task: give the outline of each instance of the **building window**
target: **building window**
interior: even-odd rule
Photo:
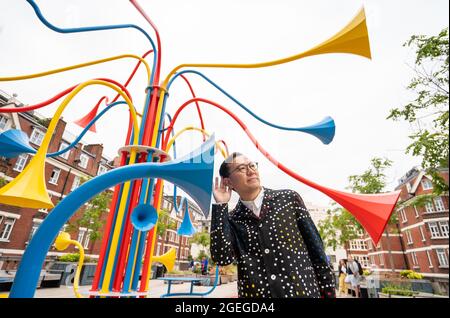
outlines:
[[[30,138],[30,142],[36,145],[41,145],[45,134],[40,130],[36,128],[35,127],[32,133]]]
[[[443,201],[441,197],[436,197],[438,198],[434,198],[434,202],[436,209],[436,211],[445,211],[445,207]]]
[[[81,177],[79,176],[74,176],[74,182],[73,180],[71,191],[72,191],[79,187],[79,186],[81,182]]]
[[[351,240],[353,241],[350,241],[350,250],[357,250],[357,244],[355,240]]]
[[[18,158],[13,169],[14,170],[18,172],[21,172],[24,168],[27,162],[28,156],[27,154],[21,154]]]
[[[80,160],[78,165],[83,168],[86,169],[88,165],[89,158],[88,156],[84,154],[80,154],[80,156],[79,160]]]
[[[449,228],[448,221],[441,221],[443,222],[439,222],[439,225],[441,233],[443,238],[448,238],[449,236]]]
[[[83,247],[86,249],[88,249],[90,240],[90,237],[92,230],[88,230],[87,233],[84,243]]]
[[[104,165],[99,165],[98,172],[98,173],[96,174],[101,175],[107,172],[108,171],[107,167],[103,166]]]
[[[405,231],[407,239],[407,244],[411,245],[412,243],[413,245],[413,241],[411,233],[408,229],[407,231]]]
[[[56,185],[57,185],[58,180],[60,175],[61,170],[56,168],[52,171],[49,181],[49,183]]]
[[[42,222],[42,220],[39,220],[35,219],[34,221],[33,219],[33,224],[31,229],[30,234],[28,241],[31,241],[32,238],[36,232]]]
[[[413,263],[413,265],[417,266],[418,265],[418,261],[417,257],[416,252],[412,252],[411,255]]]
[[[432,260],[431,257],[430,253],[428,250],[426,251],[429,263],[429,267],[432,268],[433,266]]]
[[[434,212],[434,210],[433,203],[431,202],[426,202],[425,205],[426,213],[430,213]]]
[[[423,190],[428,190],[433,188],[432,182],[430,180],[426,179],[425,179],[421,182]]]
[[[379,256],[379,262],[381,266],[384,266],[384,258],[383,254],[380,253],[378,256]]]
[[[1,228],[0,235],[0,241],[9,241],[10,236],[15,223],[16,218],[12,218],[6,217],[3,223],[0,223]]]
[[[417,219],[419,217],[419,213],[416,206],[414,206],[415,216]]]
[[[70,154],[70,150],[67,150],[67,151],[63,153],[60,155],[58,155],[62,158],[67,160],[68,159]],[[59,151],[60,151],[67,148],[69,145],[69,144],[65,142],[61,142],[59,149]]]
[[[0,130],[5,130],[7,126],[9,120],[6,116],[0,115]]]
[[[373,248],[372,241],[369,240],[368,243],[368,247],[371,251]]]
[[[84,236],[86,232],[86,228],[79,228],[79,231],[77,241],[81,244],[83,241]]]
[[[406,223],[407,221],[407,219],[406,214],[404,209],[401,209],[400,212],[401,218],[403,223]]]
[[[436,249],[436,253],[438,258],[439,263],[439,267],[448,267],[449,265],[447,256],[444,249]]]
[[[431,238],[439,238],[440,236],[439,230],[438,226],[436,222],[432,222],[428,223],[428,224],[431,235]]]
[[[422,226],[419,226],[419,228],[421,236],[423,242],[426,241],[426,240],[423,230]]]

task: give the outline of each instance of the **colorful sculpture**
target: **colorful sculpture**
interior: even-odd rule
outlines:
[[[156,34],[156,47],[151,37],[140,27],[130,24],[72,28],[65,29],[57,27],[47,21],[34,0],[27,0],[42,23],[55,32],[71,33],[125,29],[134,29],[142,33],[152,46],[142,57],[128,54],[108,58],[35,74],[11,77],[0,77],[0,81],[10,81],[41,77],[123,58],[135,58],[139,61],[125,84],[104,78],[94,79],[74,86],[39,104],[18,108],[0,108],[0,112],[17,112],[38,109],[66,96],[52,118],[42,144],[36,152],[28,143],[28,139],[24,133],[16,130],[8,131],[0,135],[0,155],[12,157],[25,153],[37,153],[25,169],[12,181],[0,190],[0,203],[32,208],[54,208],[35,233],[24,254],[9,297],[33,297],[39,274],[46,255],[64,223],[88,200],[105,189],[115,186],[109,215],[105,226],[99,259],[90,295],[106,296],[110,295],[145,296],[147,291],[156,237],[157,220],[163,192],[163,180],[167,180],[180,187],[194,199],[207,217],[209,212],[215,150],[219,149],[225,157],[228,153],[227,144],[222,140],[217,142],[206,132],[199,103],[216,107],[232,117],[262,153],[278,168],[297,180],[326,194],[351,212],[367,231],[377,244],[398,199],[399,192],[385,194],[363,195],[333,190],[306,179],[283,165],[268,153],[255,138],[242,121],[229,110],[213,101],[197,97],[185,75],[192,74],[200,76],[261,122],[274,128],[307,133],[317,138],[324,144],[328,144],[334,139],[335,127],[334,120],[328,116],[318,123],[305,127],[286,127],[264,120],[210,79],[195,69],[202,68],[261,68],[290,62],[309,56],[330,53],[346,53],[371,58],[370,49],[364,11],[360,11],[352,21],[335,35],[306,52],[272,61],[250,64],[182,64],[175,67],[160,84],[162,47],[158,30],[136,0],[129,0],[148,22]],[[94,123],[107,111],[117,104],[126,104],[131,112],[125,146],[120,149],[120,167],[90,180],[71,193],[55,207],[47,193],[44,177],[45,157],[58,155],[74,146],[77,141],[57,153],[47,154],[52,134],[61,115],[72,99],[84,88],[93,85],[100,85],[108,87],[118,93],[110,104],[106,96],[101,98],[87,115],[75,122],[84,128],[78,140],[89,130],[95,131]],[[145,105],[142,114],[137,114],[130,94],[126,88],[141,63],[145,66],[148,76]],[[173,161],[168,153],[178,135],[189,130],[201,131],[204,142],[197,150],[182,158],[176,158],[175,146]],[[194,97],[180,106],[172,118],[165,110],[171,85],[179,77],[184,78]],[[174,134],[174,125],[181,111],[192,102],[196,104],[201,128],[190,126]],[[182,226],[178,230],[179,235],[192,235],[195,231],[189,214],[187,201],[184,197],[179,207],[185,206]],[[175,256],[173,250],[169,254],[155,258],[173,266]],[[57,240],[57,247],[61,249],[74,242],[69,238],[60,236]],[[153,63],[150,68],[144,57],[153,53]],[[106,101],[107,107],[97,115],[102,100]],[[169,118],[169,126],[163,127],[166,114]]]

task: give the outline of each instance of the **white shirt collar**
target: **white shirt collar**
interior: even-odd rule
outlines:
[[[259,217],[260,212],[262,205],[264,197],[264,189],[265,188],[261,187],[261,190],[258,195],[255,199],[251,201],[247,201],[241,200],[241,202],[257,216]]]

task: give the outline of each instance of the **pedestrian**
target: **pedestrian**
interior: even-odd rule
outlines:
[[[345,259],[340,259],[338,268],[339,278],[339,295],[343,295],[342,294],[346,295],[347,293],[347,289],[345,279],[346,281],[347,273],[347,264]]]
[[[208,273],[208,260],[207,258],[203,256],[202,258],[201,267],[201,271],[202,275],[207,275]]]
[[[220,166],[219,172],[221,179],[216,178],[213,192],[216,203],[212,207],[211,242],[211,254],[213,261],[222,266],[228,265],[236,259],[238,268],[238,297],[304,297],[313,298],[335,297],[335,283],[333,274],[326,257],[320,236],[299,194],[292,190],[274,190],[261,186],[257,163],[239,153],[233,153]],[[229,214],[228,205],[233,189],[239,196],[239,200],[235,208]]]
[[[351,255],[350,255],[348,259],[347,266],[347,272],[349,276],[349,281],[351,285],[352,290],[355,292],[355,297],[358,298],[360,297],[360,282],[361,280],[360,267],[358,264]]]

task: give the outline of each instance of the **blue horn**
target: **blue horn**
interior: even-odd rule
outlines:
[[[334,120],[330,116],[326,116],[323,120],[318,123],[315,124],[310,126],[298,128],[296,130],[304,132],[312,135],[319,139],[323,144],[327,144],[331,143],[334,137],[335,133],[335,124]]]
[[[142,231],[148,231],[153,228],[156,224],[158,219],[158,214],[156,210],[152,205],[148,204],[140,204],[134,208],[131,214],[131,222],[136,229]]]
[[[0,156],[9,158],[13,158],[18,156],[24,153],[32,153],[36,152],[34,148],[29,144],[29,139],[26,133],[21,130],[14,129],[10,129],[0,134]]]
[[[183,220],[177,232],[178,235],[189,236],[190,236],[196,233],[197,231],[194,227],[191,220],[188,207],[188,203],[186,199],[185,203],[184,214]]]

